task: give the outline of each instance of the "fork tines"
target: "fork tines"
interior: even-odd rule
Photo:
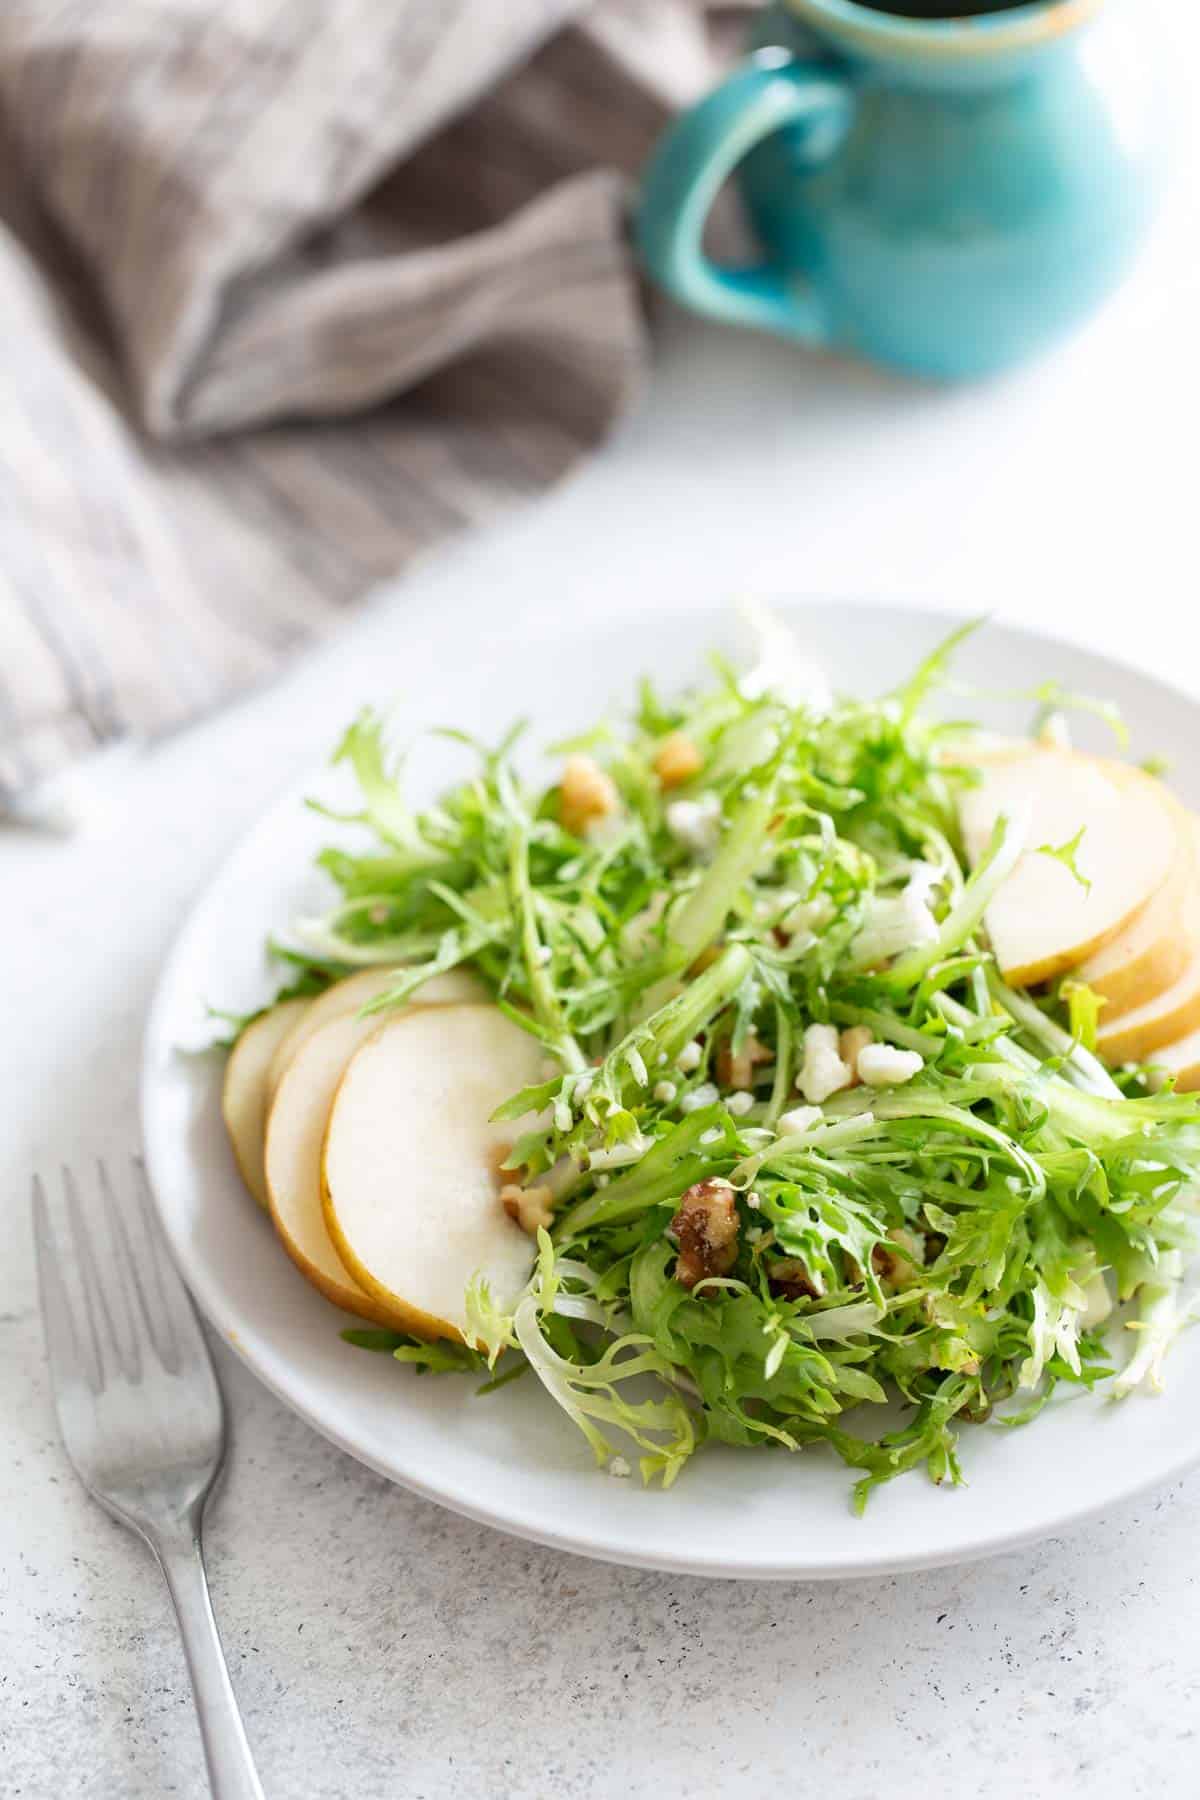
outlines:
[[[187,1292],[166,1257],[151,1216],[147,1181],[142,1163],[134,1157],[120,1196],[104,1162],[97,1162],[95,1180],[83,1186],[69,1167],[62,1170],[60,1200],[54,1202],[40,1176],[33,1181],[33,1215],[41,1296],[51,1368],[56,1390],[84,1386],[97,1397],[116,1381],[138,1386],[151,1377],[176,1376],[199,1360],[207,1364],[207,1351]]]

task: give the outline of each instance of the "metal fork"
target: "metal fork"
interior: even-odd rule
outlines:
[[[43,1320],[58,1417],[68,1456],[85,1487],[116,1519],[144,1539],[159,1563],[174,1604],[190,1673],[212,1791],[217,1800],[264,1800],[234,1696],[211,1607],[201,1548],[202,1514],[225,1454],[226,1438],[222,1395],[190,1300],[162,1247],[150,1214],[145,1173],[136,1160],[122,1203],[102,1162],[86,1219],[78,1183],[64,1168],[62,1204],[52,1207],[39,1177],[33,1183],[33,1216]]]

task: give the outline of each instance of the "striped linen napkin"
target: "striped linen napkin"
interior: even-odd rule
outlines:
[[[646,349],[622,220],[627,184],[670,108],[700,93],[716,73],[718,33],[701,0],[131,0],[3,0],[0,28],[0,815],[24,816],[64,766],[104,746],[160,733],[269,675],[291,653],[334,627],[348,603],[438,541],[551,482],[603,436],[636,388]]]

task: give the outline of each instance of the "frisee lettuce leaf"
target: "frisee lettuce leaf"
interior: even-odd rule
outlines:
[[[1037,846],[1037,854],[1044,855],[1059,861],[1069,872],[1078,884],[1090,893],[1092,886],[1091,880],[1078,867],[1077,856],[1085,835],[1086,826],[1081,826],[1075,834],[1061,845],[1055,846],[1048,844]]]

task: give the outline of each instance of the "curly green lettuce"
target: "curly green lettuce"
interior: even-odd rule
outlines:
[[[1181,1286],[1198,1237],[1193,1195],[1200,1176],[1200,1104],[1126,1076],[1119,1087],[1093,1055],[1097,1001],[1084,987],[1035,998],[1000,981],[982,929],[986,906],[1025,845],[1021,820],[1000,821],[986,857],[969,873],[957,830],[956,798],[973,776],[952,748],[963,736],[926,715],[956,638],[881,700],[830,699],[773,639],[778,662],[742,679],[722,664],[707,689],[668,699],[644,681],[627,723],[603,722],[568,749],[598,775],[592,815],[565,806],[561,775],[541,785],[521,774],[518,735],[478,753],[475,773],[421,812],[410,809],[380,719],[364,713],[337,752],[355,770],[363,802],[350,821],[368,842],[321,856],[340,898],[322,918],[298,922],[287,956],[310,983],[368,964],[396,965],[397,981],[373,1006],[399,1005],[435,973],[470,966],[509,1017],[539,1040],[556,1073],[510,1099],[503,1116],[539,1115],[507,1159],[513,1181],[549,1186],[556,1210],[525,1293],[501,1316],[482,1283],[468,1297],[477,1350],[357,1332],[353,1339],[432,1369],[531,1371],[605,1464],[634,1446],[644,1478],[668,1484],[707,1441],[777,1451],[827,1444],[857,1474],[856,1500],[910,1468],[956,1483],[963,1424],[1027,1422],[1058,1389],[1108,1382],[1117,1395],[1158,1377],[1166,1347],[1192,1316]],[[1116,1375],[1104,1333],[1116,1307],[1134,1329],[1134,1355]],[[842,1081],[852,1043],[874,1045],[871,1079]],[[873,1415],[899,1400],[907,1414],[900,1428],[873,1426]],[[683,1248],[689,1231],[702,1252],[697,1279]],[[1070,861],[1075,844],[1045,850]]]

